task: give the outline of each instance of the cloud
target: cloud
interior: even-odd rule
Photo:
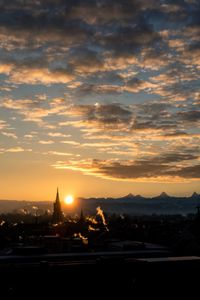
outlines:
[[[72,156],[73,154],[72,153],[64,152],[54,151],[50,151],[46,154],[61,156]]]
[[[111,85],[106,84],[104,85],[90,84],[84,83],[80,85],[79,85],[76,90],[76,94],[80,96],[87,96],[90,94],[94,95],[109,94],[115,94],[122,93],[123,91],[123,86],[115,85]]]
[[[143,48],[141,52],[141,57],[139,63],[138,61],[138,66],[145,69],[150,69],[156,71],[157,71],[169,65],[171,60],[168,56],[167,52],[164,51],[159,49],[148,47],[144,48]],[[164,46],[163,47],[164,49]],[[162,47],[161,48],[162,50]]]
[[[1,7],[4,16],[0,21],[0,35],[2,48],[6,50],[4,60],[9,62],[2,67],[4,73],[9,75],[9,80],[14,83],[41,84],[67,83],[73,80],[77,74],[85,76],[87,74],[107,71],[118,68],[123,68],[129,64],[134,64],[136,60],[136,54],[145,46],[153,45],[156,43],[161,42],[162,38],[159,33],[154,30],[153,26],[145,20],[146,11],[151,10],[156,5],[156,1],[148,1],[126,1],[126,5],[118,1],[109,1],[109,3],[102,1],[69,2],[65,3],[61,1],[53,3],[42,1],[35,5],[31,0],[29,5],[24,5],[20,2],[15,1],[11,7],[4,2]],[[23,53],[21,55],[12,55],[17,48],[17,54]]]
[[[24,138],[27,139],[32,140],[34,137],[35,136],[31,134],[28,134],[24,135]]]
[[[0,73],[6,74],[9,78],[8,82],[16,84],[42,84],[47,85],[54,84],[58,83],[65,84],[73,80],[74,76],[71,71],[68,70],[64,65],[61,67],[51,68],[51,67],[47,59],[42,56],[38,56],[37,58],[31,58],[29,57],[22,60],[14,58],[7,57],[1,58],[0,69]]]
[[[185,1],[127,0],[98,0],[72,1],[54,0],[28,1],[14,0],[1,2],[0,35],[0,45],[1,49],[0,72],[2,81],[0,89],[2,94],[0,101],[0,107],[9,121],[0,120],[0,129],[3,135],[12,138],[23,136],[23,142],[35,143],[38,148],[45,144],[45,154],[57,156],[68,156],[68,148],[81,148],[83,160],[69,161],[68,167],[101,177],[128,180],[177,177],[185,178],[198,170],[199,116],[200,25],[199,21],[200,1],[190,0]],[[21,121],[35,122],[39,126],[36,141],[32,132],[35,123],[26,123],[26,133],[21,128]],[[61,148],[65,145],[66,151],[50,151],[51,144],[59,142]],[[98,155],[106,159],[95,160],[83,158],[87,155],[91,158]],[[178,145],[185,149],[184,143],[190,146],[190,152],[179,149]],[[8,123],[14,124],[15,134]]]
[[[7,128],[8,126],[7,122],[3,120],[0,120],[0,130]]]
[[[8,75],[11,71],[13,69],[13,65],[8,63],[5,63],[1,62],[0,65],[0,73],[3,74],[7,74]]]
[[[12,153],[19,152],[24,152],[25,151],[24,148],[20,147],[15,147],[7,149],[6,148],[6,152],[14,152]]]
[[[63,45],[78,44],[87,38],[87,29],[81,28],[81,22],[72,22],[65,16],[66,5],[58,2],[52,3],[52,1],[41,1],[36,4],[34,2],[36,1],[29,1],[29,5],[26,5],[20,1],[12,1],[12,6],[10,6],[4,2],[1,6],[1,9],[4,16],[0,21],[0,34],[2,43],[9,51],[18,48],[35,48],[39,47],[45,43],[54,43]]]
[[[58,132],[50,132],[49,131],[48,136],[55,137],[71,137],[71,136],[69,133],[68,135]]]
[[[13,139],[17,139],[17,135],[15,133],[9,132],[1,132],[2,135],[13,138]]]
[[[104,105],[97,104],[93,105],[76,105],[72,106],[70,111],[69,112],[70,116],[81,116],[83,119],[82,124],[86,126],[91,124],[91,125],[101,129],[103,130],[107,128],[108,129],[109,128],[115,130],[119,129],[119,127],[124,126],[125,126],[131,121],[131,117],[132,113],[131,112],[128,108],[124,107],[123,107],[119,104],[110,104]]]
[[[10,73],[10,77],[9,81],[13,83],[22,84],[22,83],[31,84],[44,84],[67,83],[73,80],[74,76],[66,70],[62,69],[57,69],[51,70],[47,68],[27,68],[23,68],[15,69]]]
[[[66,144],[74,146],[80,146],[80,143],[75,141],[69,140],[65,140],[61,141],[62,144]]]
[[[46,145],[54,144],[54,141],[52,140],[41,140],[40,139],[39,144]]]
[[[31,149],[26,149],[19,146],[15,146],[17,147],[5,148],[0,148],[0,152],[1,154],[3,153],[7,153],[5,152],[9,153],[12,153],[25,152],[25,151],[30,152],[33,150]]]
[[[91,84],[83,83],[77,86],[75,91],[76,95],[81,96],[88,96],[89,94],[96,95],[112,94],[113,95],[117,94],[121,94],[124,92],[134,93],[138,93],[142,91],[145,91],[146,93],[151,92],[152,89],[156,89],[157,88],[157,84],[147,81],[141,80],[136,77],[127,80],[124,76],[124,82],[123,82],[119,84]]]
[[[116,142],[110,142],[106,141],[108,142],[99,142],[93,143],[95,142],[91,143],[85,143],[80,146],[83,147],[90,147],[94,148],[93,147],[99,148],[106,147],[104,148],[109,147],[117,146],[119,144]]]
[[[61,111],[66,110],[67,106],[64,100],[59,98],[56,98],[48,102],[40,99],[16,99],[4,98],[0,100],[0,107],[5,108],[11,110],[17,111],[19,114],[24,116],[24,121],[31,121],[36,122],[41,125],[45,125],[44,124],[43,118],[48,117],[46,116],[57,114]]]
[[[200,177],[200,166],[199,164],[197,165],[191,166],[180,169],[177,173],[177,175],[183,178],[190,179],[199,179]]]
[[[130,1],[126,1],[126,5],[120,1],[114,1],[90,1],[78,2],[78,5],[74,4],[71,8],[67,10],[67,15],[73,19],[83,19],[86,23],[94,25],[95,24],[108,24],[112,22],[116,22],[125,23],[129,22],[132,18],[137,16],[139,14],[144,10],[151,9],[155,4],[156,6],[156,1],[149,0],[149,1],[142,0]]]
[[[199,123],[200,121],[200,111],[198,110],[199,111],[195,110],[191,110],[193,111],[184,111],[186,112],[182,111],[177,113],[178,118],[179,118],[184,121],[192,123]]]
[[[168,40],[169,46],[171,48],[175,48],[177,52],[178,51],[179,52],[184,51],[184,50],[186,46],[186,42],[182,39],[170,39],[172,40]]]
[[[169,4],[164,3],[162,4],[161,5],[161,11],[168,14],[175,13],[175,14],[177,13],[181,13],[184,9],[181,5],[169,3]]]
[[[58,126],[67,126],[74,127],[79,129],[84,139],[91,139],[95,140],[112,138],[122,142],[132,138],[136,141],[144,141],[148,143],[148,141],[167,141],[184,138],[184,139],[193,138],[199,136],[190,131],[195,129],[195,126],[198,131],[198,111],[190,112],[190,105],[184,105],[185,113],[183,110],[183,106],[172,103],[152,101],[148,103],[129,105],[115,104],[117,103],[107,104],[100,104],[100,103],[81,105],[72,105],[68,111],[63,114],[68,116],[69,120],[64,122],[60,122]],[[121,148],[120,151],[124,151]]]
[[[96,51],[88,49],[89,48],[83,47],[85,48],[80,48],[72,50],[69,60],[70,65],[74,71],[80,74],[94,73],[102,71],[108,70],[109,66],[106,65],[104,61],[102,56]]]
[[[126,82],[126,86],[124,88],[125,91],[136,93],[146,89],[150,89],[155,88],[156,85],[153,83],[146,81],[141,80],[137,78],[133,78]]]
[[[38,102],[33,101],[35,100],[27,99],[21,99],[17,100],[11,99],[2,99],[0,102],[0,107],[1,107],[12,110],[16,110],[19,114],[24,115],[24,120],[39,122],[40,124],[42,118],[48,115],[48,110],[41,107],[39,107]]]
[[[81,76],[85,79],[92,74],[97,78],[101,72],[107,73],[113,70],[123,70],[130,67],[155,70],[165,67],[174,62],[174,56],[171,52],[185,44],[181,37],[168,40],[164,38],[162,33],[168,29],[155,27],[150,16],[153,15],[155,21],[165,15],[164,25],[168,25],[166,16],[175,14],[178,20],[180,13],[186,11],[187,5],[178,1],[174,3],[151,1],[126,1],[126,3],[112,0],[108,2],[102,1],[70,1],[66,3],[62,1],[48,2],[42,1],[35,3],[30,0],[28,5],[24,5],[19,1],[12,1],[12,7],[4,2],[1,7],[4,17],[0,21],[0,35],[3,49],[10,50],[4,52],[3,57],[2,72],[8,76],[8,81],[17,84],[65,84],[69,83],[74,86],[73,80]],[[90,83],[82,86],[86,93],[90,91],[94,93],[135,92],[156,88],[155,83],[141,80],[137,82],[130,78],[130,82],[122,89],[116,86],[95,84]]]
[[[125,160],[121,161],[117,160],[100,160],[96,159],[92,160],[85,160],[75,161],[71,160],[67,162],[60,161],[52,166],[59,169],[68,169],[76,171],[80,171],[87,175],[91,175],[109,179],[117,180],[136,181],[146,180],[151,179],[149,180],[164,181],[162,180],[174,181],[187,179],[191,179],[200,178],[199,165],[195,164],[191,166],[186,166],[179,164],[177,165],[178,162],[191,161],[195,160],[197,156],[191,154],[177,153],[170,154],[162,154],[162,156],[155,157],[147,159],[135,160]]]
[[[128,53],[129,51],[133,52],[133,54],[141,47],[145,45],[146,46],[151,45],[161,39],[160,35],[152,29],[150,25],[145,23],[144,18],[143,21],[138,24],[134,26],[119,26],[117,31],[115,31],[106,35],[97,35],[98,43],[106,49],[108,49],[119,55],[121,54]],[[122,42],[123,39],[123,44]]]

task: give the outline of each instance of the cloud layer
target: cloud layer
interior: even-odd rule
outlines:
[[[49,164],[59,168],[81,171],[86,174],[119,180],[149,180],[160,181],[164,180],[175,181],[199,179],[200,99],[199,81],[200,69],[200,24],[199,20],[200,2],[196,0],[171,1],[141,0],[98,0],[74,1],[54,0],[28,1],[1,1],[0,34],[0,75],[1,79],[0,90],[0,124],[1,152],[13,155],[26,149],[31,149],[33,153],[42,153],[49,157]],[[71,156],[69,161],[51,162],[56,156]]]

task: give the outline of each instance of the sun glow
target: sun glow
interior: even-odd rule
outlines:
[[[67,195],[64,200],[65,204],[69,205],[73,204],[74,200],[74,197],[71,195]]]

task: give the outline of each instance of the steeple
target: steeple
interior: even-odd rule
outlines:
[[[56,199],[56,203],[59,203],[60,202],[59,193],[58,186],[57,188]]]
[[[53,212],[52,219],[52,223],[56,224],[57,223],[62,222],[63,218],[63,214],[61,209],[61,205],[59,195],[59,191],[57,187],[56,199],[53,205]]]
[[[84,212],[83,214],[83,209],[81,207],[80,217],[79,222],[83,223],[85,221]]]

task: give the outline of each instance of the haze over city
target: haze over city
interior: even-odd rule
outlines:
[[[199,146],[200,93],[199,89],[200,55],[200,28],[199,21],[200,3],[196,0],[173,1],[143,0],[118,1],[114,0],[80,1],[28,1],[14,0],[1,2],[0,31],[0,177],[0,199],[37,200],[52,200],[56,186],[60,187],[61,194],[88,197],[118,197],[130,193],[154,196],[164,191],[175,196],[189,196],[195,191],[200,192],[199,181],[200,177]]]

